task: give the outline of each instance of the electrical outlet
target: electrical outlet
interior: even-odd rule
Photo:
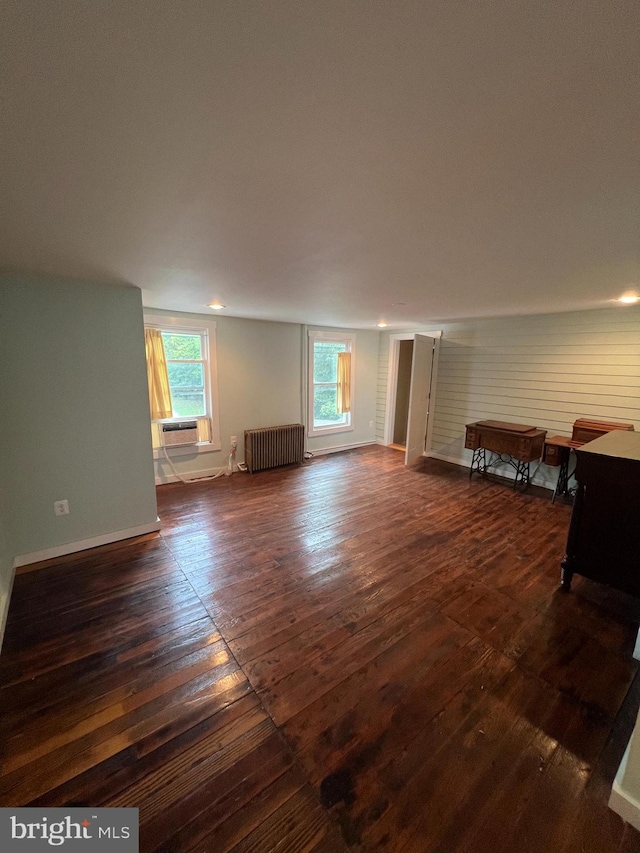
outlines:
[[[369,422],[369,427],[370,429],[374,427],[374,422],[375,421],[371,420]]]
[[[232,447],[237,447],[237,436],[231,436],[230,441]]]
[[[57,516],[61,516],[69,514],[69,507],[68,500],[59,500],[54,502],[54,512]]]

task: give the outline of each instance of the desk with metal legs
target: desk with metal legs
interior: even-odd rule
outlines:
[[[526,490],[530,483],[530,462],[541,458],[546,431],[527,425],[487,420],[466,425],[465,447],[474,451],[470,473],[470,477],[475,473],[486,474],[488,468],[494,466],[499,462],[509,465],[515,469],[514,489]],[[487,460],[487,450],[491,455]]]

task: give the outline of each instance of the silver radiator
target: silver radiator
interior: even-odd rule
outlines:
[[[304,426],[300,423],[280,426],[263,428],[245,431],[245,462],[250,473],[264,469],[302,462],[304,457]]]

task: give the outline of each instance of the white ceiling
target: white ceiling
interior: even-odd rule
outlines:
[[[640,3],[636,0],[420,0],[166,0],[3,0],[0,7],[1,93],[0,264],[4,268],[131,283],[140,287],[147,306],[209,313],[206,304],[219,298],[235,316],[371,328],[382,318],[395,327],[465,317],[601,307],[640,281]]]

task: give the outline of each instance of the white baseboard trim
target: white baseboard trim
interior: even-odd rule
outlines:
[[[228,471],[228,465],[221,467],[201,469],[196,471],[188,471],[180,472],[182,476],[188,479],[192,479],[211,477],[219,473]],[[172,473],[165,474],[161,473],[160,475],[156,474],[155,479],[156,486],[159,485],[181,482],[179,478]]]
[[[374,440],[370,440],[368,441],[323,448],[308,451],[314,456],[318,456],[330,454],[335,452],[339,452],[377,444],[378,442]]]
[[[161,523],[158,518],[155,522],[141,525],[100,535],[86,539],[61,545],[35,552],[26,553],[15,557],[13,565],[14,569],[34,563],[59,557],[107,544],[157,531],[161,529]]]
[[[625,821],[632,825],[635,829],[640,830],[640,802],[623,787],[626,767],[630,749],[630,743],[626,749],[622,760],[614,781],[609,801],[609,807],[614,811]]]

